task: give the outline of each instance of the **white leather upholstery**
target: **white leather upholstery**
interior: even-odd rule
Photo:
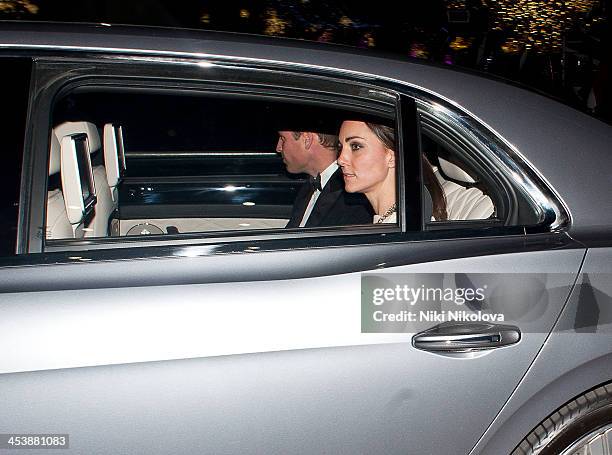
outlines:
[[[470,183],[471,184],[476,183],[476,181],[460,167],[440,157],[438,159],[440,166],[442,172],[451,179],[462,182]]]
[[[61,168],[61,163],[60,144],[56,135],[52,132],[50,140],[50,151],[49,170],[48,175],[51,176],[59,173]]]
[[[97,127],[93,123],[81,121],[82,122],[65,122],[55,127],[54,131],[60,141],[63,137],[71,135],[83,133],[87,135],[91,153],[95,153],[96,151],[100,150],[101,146],[100,139]]]
[[[439,170],[434,168],[435,174],[441,184],[445,195],[448,220],[469,220],[488,219],[494,212],[494,206],[490,197],[486,195],[479,189],[475,187],[465,187],[453,182],[445,180],[440,174]],[[462,174],[451,171],[453,178]],[[455,167],[452,163],[445,162]],[[467,177],[473,182],[470,176]],[[459,168],[461,172],[465,171]]]
[[[76,149],[70,133],[60,138],[61,150],[61,178],[63,195],[68,219],[73,228],[76,237],[78,233],[82,232],[83,225],[86,214],[82,193],[80,170],[79,169]],[[80,133],[76,131],[74,134]]]
[[[116,209],[118,200],[117,187],[120,181],[122,174],[123,161],[118,156],[123,153],[123,141],[120,127],[109,123],[104,125],[103,135],[104,160],[105,164],[107,181],[110,188],[113,201]],[[118,135],[116,135],[116,129],[118,129]]]
[[[67,215],[65,203],[61,189],[55,189],[48,192],[46,214],[46,239],[52,239],[73,238],[73,230]],[[49,172],[49,176],[57,175],[60,171],[60,146],[57,137],[52,132],[51,137],[50,153]]]
[[[110,216],[116,207],[111,194],[111,189],[108,184],[106,173],[104,166],[97,166],[93,168],[93,173],[96,190],[97,201],[95,208],[95,213],[91,221],[85,230],[85,237],[104,237],[108,236],[108,225]]]
[[[95,212],[88,225],[84,229],[85,237],[104,237],[108,236],[108,225],[111,214],[116,209],[116,205],[113,201],[112,192],[107,179],[107,174],[105,166],[94,166],[93,171],[94,183],[96,190],[97,201],[95,207]],[[54,129],[60,139],[65,136],[84,132],[87,136],[91,155],[96,154],[101,148],[100,136],[96,125],[89,122],[65,122]]]
[[[157,226],[165,233],[168,226],[175,226],[180,233],[240,230],[269,229],[282,228],[286,226],[288,219],[268,219],[246,218],[169,218],[165,219],[143,219],[121,220],[119,235],[124,236],[133,227],[139,224],[147,223]]]

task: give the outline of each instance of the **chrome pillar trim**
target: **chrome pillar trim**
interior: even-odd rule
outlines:
[[[521,154],[498,135],[485,127],[473,118],[454,109],[450,106],[446,106],[426,95],[414,91],[410,96],[414,96],[417,100],[417,104],[421,113],[441,119],[463,137],[471,140],[473,146],[491,152],[482,158],[492,157],[499,168],[501,168],[505,175],[532,203],[539,213],[541,223],[546,224],[554,231],[565,228],[570,222],[569,213],[561,199],[545,182],[543,178]]]

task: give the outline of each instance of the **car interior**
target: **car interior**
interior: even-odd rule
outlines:
[[[341,120],[349,115],[343,108],[297,105],[283,101],[212,95],[96,89],[87,88],[73,91],[56,104],[50,140],[49,177],[46,222],[46,240],[274,229],[283,228],[287,223],[297,191],[308,176],[287,174],[281,158],[275,151],[278,129],[302,130],[337,129]],[[475,168],[465,164],[465,160],[440,143],[430,131],[423,131],[421,147],[443,189],[447,205],[448,221],[487,220],[497,218],[495,193]],[[293,128],[281,128],[293,114],[288,112],[299,109],[303,115],[291,119]],[[250,121],[236,122],[237,113]],[[317,118],[317,124],[308,123],[304,118]],[[429,215],[425,214],[426,223],[435,224]]]
[[[467,172],[465,164],[460,163],[458,159],[437,145],[432,137],[426,134],[422,135],[422,147],[428,160],[432,165],[435,176],[442,187],[446,201],[448,220],[480,220],[495,217],[495,207],[492,199],[487,193],[487,185],[473,172],[474,177]]]

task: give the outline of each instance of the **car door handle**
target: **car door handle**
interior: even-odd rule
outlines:
[[[437,352],[465,352],[492,349],[518,343],[521,338],[521,332],[516,326],[482,323],[446,322],[417,334],[413,338],[413,346],[418,349]]]

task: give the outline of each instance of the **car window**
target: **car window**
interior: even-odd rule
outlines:
[[[424,188],[423,194],[424,216],[427,227],[431,229],[453,227],[482,225],[533,226],[541,222],[541,215],[522,188],[515,187],[505,175],[508,171],[500,161],[495,159],[488,143],[479,141],[464,131],[447,116],[442,115],[440,109],[429,109],[422,106],[419,116]]]
[[[456,152],[432,132],[424,131],[421,137],[421,145],[423,152],[423,176],[427,197],[431,198],[431,216],[429,220],[433,222],[495,219],[497,214],[493,198],[489,196],[491,189],[483,179],[473,170],[469,168]]]
[[[22,164],[24,135],[29,93],[29,86],[31,70],[31,61],[27,59],[8,58],[0,57],[0,87],[2,87],[2,109],[0,109],[0,136],[2,137],[3,149],[0,160],[1,176],[0,181],[0,256],[11,256],[17,253],[17,232],[20,198],[21,170]]]
[[[349,191],[338,159],[343,147],[338,137],[344,121],[377,126],[390,130],[395,142],[395,107],[391,102],[383,112],[339,98],[333,100],[299,95],[290,91],[280,94],[258,87],[242,87],[241,91],[203,85],[198,89],[127,87],[91,84],[79,86],[58,99],[53,108],[49,139],[49,169],[46,214],[46,240],[49,245],[58,240],[92,238],[135,238],[202,233],[228,233],[318,227],[373,226],[375,220],[397,227],[397,203],[389,202],[388,213],[376,215],[365,194],[368,185]],[[283,141],[307,141],[307,134],[319,146],[334,153],[334,160],[319,176],[333,186],[335,216],[322,215],[319,209],[306,204],[304,214],[296,214],[297,201],[309,202],[311,196],[306,190],[317,183],[303,159],[292,157],[289,145],[283,150]],[[319,220],[319,224],[299,224],[308,217]],[[345,156],[354,144],[344,143]],[[318,195],[323,203],[327,193]]]

